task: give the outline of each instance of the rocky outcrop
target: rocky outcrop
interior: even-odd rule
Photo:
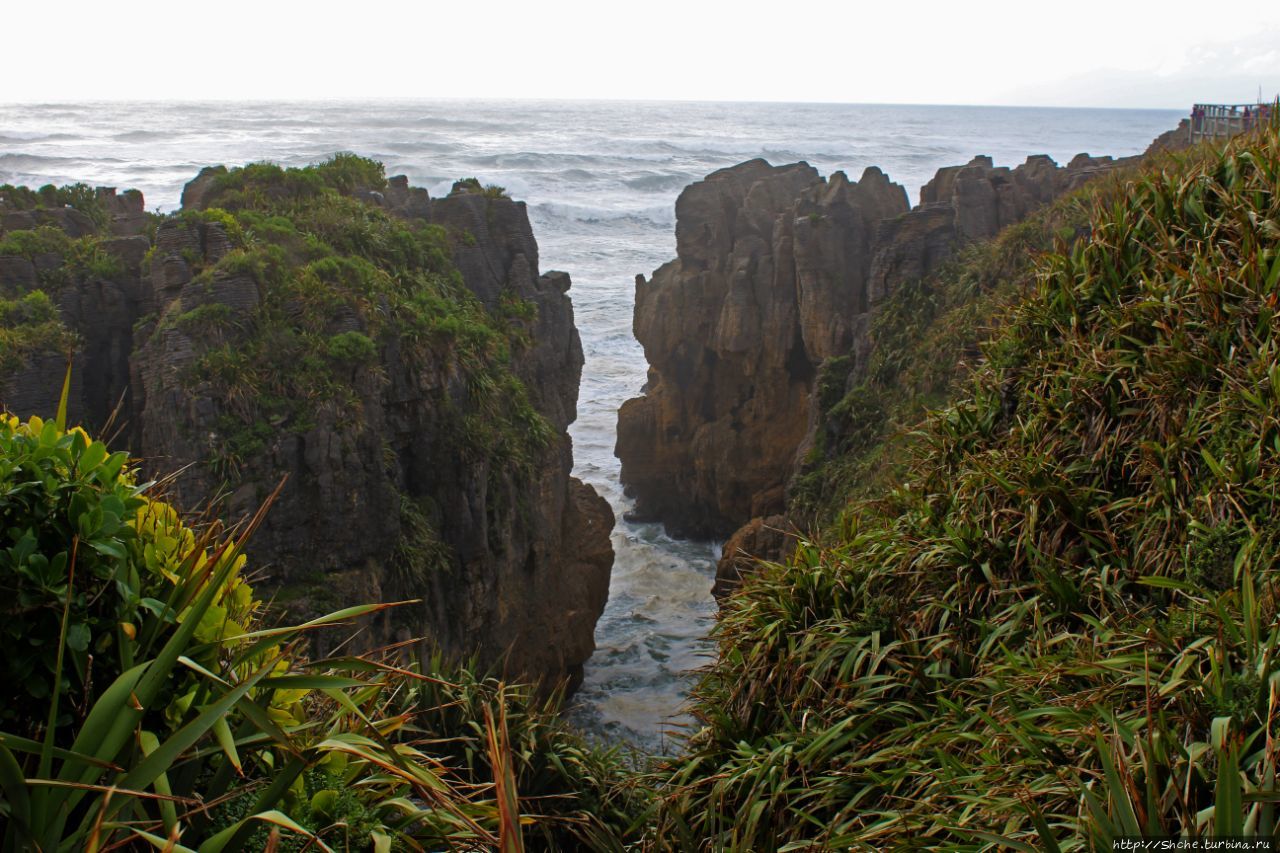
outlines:
[[[763,518],[755,517],[739,528],[724,544],[721,557],[718,561],[712,592],[716,599],[720,600],[732,593],[755,568],[760,560],[783,560],[790,556],[798,539],[786,516],[781,514]]]
[[[1179,123],[1177,127],[1162,134],[1156,138],[1146,150],[1145,155],[1151,155],[1167,151],[1179,151],[1191,146],[1191,122],[1189,118],[1184,118]]]
[[[855,338],[870,298],[866,288],[874,230],[880,220],[906,211],[906,193],[873,168],[854,184],[839,174],[824,182],[807,163],[777,168],[759,159],[715,173],[684,191],[677,202],[677,259],[656,271],[651,280],[638,277],[634,330],[651,366],[644,396],[628,401],[620,411],[617,448],[625,484],[637,500],[636,516],[663,520],[674,535],[723,536],[747,518],[772,514],[782,510],[783,485],[807,425],[807,400],[816,363]]]
[[[283,479],[282,493],[248,546],[251,559],[260,568],[259,591],[274,592],[277,603],[303,617],[364,601],[422,599],[366,625],[356,649],[424,635],[448,656],[477,656],[515,676],[575,686],[593,647],[594,625],[605,605],[612,562],[612,510],[590,487],[570,477],[572,456],[567,427],[574,420],[583,358],[565,273],[540,273],[537,247],[523,202],[461,190],[437,200],[400,178],[392,178],[381,191],[352,194],[405,219],[423,220],[452,232],[453,261],[464,285],[492,312],[504,300],[528,304],[522,347],[512,366],[551,435],[537,456],[521,467],[457,450],[458,418],[469,402],[468,371],[448,348],[435,348],[427,360],[393,340],[384,342],[374,361],[352,366],[353,406],[318,406],[304,429],[270,429],[249,458],[226,458],[227,402],[191,380],[189,369],[204,354],[253,328],[264,296],[250,273],[207,272],[233,245],[217,218],[173,217],[158,225],[153,245],[145,236],[104,237],[100,245],[121,262],[108,278],[81,275],[58,291],[63,321],[79,335],[71,417],[99,428],[115,410],[120,443],[141,457],[181,505],[194,508],[215,501],[231,520],[249,516]],[[4,404],[25,414],[53,412],[66,360],[50,353],[29,359],[6,382]],[[109,233],[136,231],[142,196],[129,193],[107,199]],[[0,283],[31,290],[39,272],[28,259],[0,257]],[[182,194],[186,210],[201,210],[224,169],[204,169]],[[336,311],[329,334],[368,331],[360,314]],[[179,321],[216,308],[217,324]],[[57,210],[73,230],[83,224]]]
[[[82,272],[73,286],[47,287],[65,324],[79,335],[79,343],[73,351],[71,396],[79,419],[98,428],[120,427],[129,421],[132,404],[129,381],[134,322],[152,306],[149,291],[142,283],[141,268],[150,244],[145,236],[106,238],[98,244],[104,255],[115,260],[116,270],[107,273]],[[0,378],[0,394],[8,411],[49,414],[56,410],[67,367],[67,353],[46,351],[30,354],[15,370]],[[63,258],[55,254],[33,259],[0,256],[0,293],[23,294],[35,289],[50,277],[59,275]],[[78,222],[70,233],[78,231]]]
[[[1105,172],[1131,161],[1077,154],[1064,169],[1047,156],[1033,156],[1017,168],[995,167],[990,157],[978,156],[964,166],[944,167],[920,191],[920,204],[905,216],[883,222],[876,236],[870,290],[874,301],[885,297],[900,283],[924,277],[954,255],[956,248],[971,242],[989,240],[1005,228],[1022,221],[1034,210]]]
[[[651,368],[641,397],[626,401],[619,412],[617,454],[622,462],[622,481],[636,501],[636,518],[663,521],[673,536],[724,537],[752,518],[755,529],[737,538],[760,545],[762,532],[781,527],[762,520],[785,510],[785,490],[812,427],[813,380],[823,360],[843,354],[865,359],[869,324],[878,304],[901,283],[929,275],[966,243],[988,239],[1063,193],[1117,164],[1110,159],[1080,155],[1063,168],[1046,156],[1032,157],[1016,168],[996,167],[988,156],[939,171],[921,190],[920,205],[910,210],[904,190],[873,167],[853,183],[841,172],[824,181],[808,164],[773,167],[759,159],[715,173],[687,188],[677,201],[677,259],[637,282],[634,330]],[[734,544],[726,549],[725,578],[735,577]]]
[[[105,208],[108,219],[108,228],[111,234],[119,237],[140,235],[149,227],[150,219],[146,213],[144,196],[140,191],[131,189],[117,195],[115,188],[101,188],[98,192],[98,198]]]

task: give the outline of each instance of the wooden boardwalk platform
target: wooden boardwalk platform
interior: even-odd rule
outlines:
[[[1195,143],[1202,140],[1228,137],[1249,130],[1260,122],[1268,120],[1275,106],[1267,103],[1252,103],[1248,104],[1194,104],[1190,120],[1189,141]]]

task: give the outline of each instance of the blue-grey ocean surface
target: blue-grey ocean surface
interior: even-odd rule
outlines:
[[[674,256],[674,202],[682,187],[714,170],[760,156],[775,164],[806,160],[825,174],[842,169],[854,180],[866,166],[879,165],[917,200],[919,187],[939,168],[989,153],[999,165],[1016,165],[1032,154],[1046,153],[1063,163],[1078,152],[1123,156],[1141,152],[1156,135],[1174,126],[1180,114],[1170,111],[747,103],[372,101],[368,102],[0,104],[0,184],[86,183],[143,190],[149,208],[174,209],[183,184],[205,165],[271,160],[285,165],[305,165],[344,149],[373,157],[439,196],[455,179],[468,176],[506,187],[512,196],[528,202],[544,269],[568,270],[586,358],[574,437],[576,473],[608,498],[619,518],[613,537],[617,554],[609,603],[596,631],[598,649],[588,665],[574,720],[605,739],[623,738],[654,749],[668,745],[694,668],[706,663],[711,650],[704,638],[715,617],[710,590],[717,544],[671,541],[658,526],[627,523],[614,446],[617,407],[645,382],[646,362],[630,331],[636,273],[647,273]]]

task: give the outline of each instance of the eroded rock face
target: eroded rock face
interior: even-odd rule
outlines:
[[[1179,123],[1177,127],[1162,134],[1154,140],[1145,152],[1146,156],[1168,151],[1178,151],[1190,147],[1191,143],[1190,127],[1191,123],[1189,118],[1184,118]]]
[[[539,273],[537,248],[523,203],[463,192],[435,201],[402,178],[392,178],[384,191],[361,196],[399,216],[426,219],[453,232],[454,261],[467,287],[491,310],[503,297],[532,302],[527,345],[513,366],[553,436],[527,470],[509,470],[482,455],[461,455],[447,437],[468,402],[467,374],[445,347],[428,360],[407,357],[394,340],[384,344],[375,361],[351,367],[358,407],[320,406],[305,430],[277,429],[251,459],[218,459],[225,401],[193,384],[183,371],[204,353],[251,327],[262,297],[250,274],[195,277],[191,266],[207,267],[232,249],[221,224],[170,219],[158,226],[153,247],[145,236],[121,236],[102,243],[124,270],[110,280],[82,279],[60,291],[62,318],[83,340],[73,376],[72,417],[98,427],[121,399],[121,443],[142,458],[155,476],[172,475],[171,498],[191,509],[222,497],[223,514],[235,520],[250,515],[283,479],[280,496],[249,544],[249,555],[263,575],[259,588],[300,618],[367,601],[423,600],[369,622],[354,649],[425,635],[450,656],[478,655],[484,664],[504,663],[509,675],[575,686],[594,647],[594,626],[605,605],[612,562],[612,510],[590,487],[571,477],[572,455],[566,428],[574,420],[583,357],[565,273]],[[66,364],[60,355],[31,357],[4,385],[6,406],[21,413],[53,413]],[[142,196],[130,192],[108,200],[112,233],[134,232]],[[405,548],[428,547],[443,555],[426,576],[407,577],[397,569]],[[0,258],[0,284],[36,282],[37,267],[26,259]],[[205,169],[183,192],[184,205],[199,210],[222,169]],[[214,326],[163,321],[212,305],[224,320]],[[365,331],[359,315],[336,313],[330,332]],[[84,224],[59,212],[72,233]]]
[[[1034,211],[1097,176],[1137,158],[1123,160],[1079,154],[1064,168],[1045,155],[1033,156],[1017,168],[995,167],[989,157],[979,155],[964,166],[941,168],[921,190],[920,204],[903,217],[882,222],[875,241],[875,255],[870,276],[873,299],[882,299],[901,283],[924,277],[953,256],[957,248],[967,243],[992,239],[1005,228],[1022,221]]]
[[[82,421],[99,428],[108,425],[114,413],[116,426],[127,422],[133,407],[129,378],[134,322],[150,308],[149,290],[142,284],[140,269],[150,245],[145,236],[105,238],[99,246],[120,264],[121,274],[109,276],[86,274],[73,285],[50,292],[66,325],[79,333],[80,345],[73,351],[71,398]],[[40,352],[29,355],[14,371],[0,378],[0,399],[11,412],[51,414],[56,411],[67,368],[67,352]],[[55,272],[62,264],[59,255],[33,260],[17,257],[0,257],[0,291],[8,294],[29,292],[39,286],[41,273]]]
[[[713,535],[731,530],[735,519],[768,513],[781,499],[781,489],[770,495],[769,486],[779,483],[804,429],[803,419],[788,418],[785,413],[801,411],[811,371],[800,333],[792,224],[778,224],[804,190],[822,185],[816,171],[805,164],[776,168],[759,159],[715,173],[686,189],[676,202],[678,258],[655,272],[651,281],[638,277],[634,331],[651,366],[645,396],[624,403],[619,415],[617,451],[623,462],[623,479],[638,499],[637,515],[664,520],[676,535]]]
[[[677,260],[658,269],[651,279],[638,278],[634,329],[651,366],[644,396],[627,401],[619,412],[618,447],[624,481],[636,499],[638,516],[663,520],[674,535],[722,536],[750,517],[775,514],[783,509],[783,488],[808,422],[807,401],[817,363],[853,343],[872,299],[867,287],[878,221],[907,212],[906,192],[872,168],[855,184],[839,173],[825,182],[807,163],[775,168],[758,159],[717,173],[683,191],[677,203]]]
[[[627,401],[619,411],[617,454],[622,462],[622,479],[641,519],[663,521],[674,536],[724,537],[744,523],[784,512],[786,487],[811,427],[812,384],[819,365],[829,357],[850,354],[865,359],[869,324],[878,304],[902,283],[928,275],[966,243],[990,238],[1056,197],[1117,164],[1110,159],[1081,155],[1065,168],[1040,155],[1015,168],[996,167],[988,156],[941,170],[921,191],[921,204],[910,210],[905,191],[873,167],[853,183],[841,172],[824,181],[808,164],[773,167],[759,159],[717,172],[685,189],[677,203],[677,259],[637,281],[634,329],[651,367],[642,396]]]
[[[758,566],[760,560],[785,560],[793,551],[798,540],[786,516],[781,514],[763,518],[753,518],[734,532],[724,545],[721,558],[718,562],[712,592],[716,599],[720,600],[731,594]]]

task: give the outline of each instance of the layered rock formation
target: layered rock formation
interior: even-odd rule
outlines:
[[[964,166],[944,167],[920,190],[920,204],[907,215],[882,222],[875,238],[875,255],[870,274],[871,302],[885,298],[899,283],[922,278],[950,258],[958,247],[967,243],[990,239],[1006,227],[1018,223],[1038,208],[1119,164],[1111,158],[1079,154],[1063,169],[1047,156],[1033,156],[1015,169],[994,166],[990,157],[978,156]]]
[[[460,280],[491,313],[520,305],[520,349],[511,365],[549,436],[518,466],[482,449],[459,453],[459,434],[474,398],[474,371],[447,345],[413,349],[399,339],[382,340],[372,360],[353,363],[344,379],[355,397],[343,405],[316,405],[304,424],[268,424],[254,455],[229,459],[226,440],[234,405],[207,382],[193,382],[190,368],[215,349],[238,346],[260,320],[266,284],[250,270],[232,272],[217,264],[234,249],[226,227],[214,217],[179,216],[160,222],[153,243],[144,236],[103,238],[98,245],[117,261],[104,276],[75,270],[56,296],[63,322],[78,334],[71,417],[99,428],[114,414],[118,438],[159,476],[176,474],[168,487],[183,506],[196,507],[221,497],[224,514],[233,519],[249,515],[283,478],[285,488],[249,546],[250,557],[265,573],[261,589],[276,590],[278,602],[303,616],[365,601],[423,599],[367,626],[357,645],[368,646],[424,634],[447,655],[478,655],[486,665],[503,661],[509,674],[575,685],[593,646],[594,625],[605,604],[612,561],[612,510],[590,487],[569,476],[573,458],[566,429],[575,417],[582,355],[565,273],[540,274],[537,248],[523,203],[466,190],[438,200],[394,177],[380,191],[354,189],[351,195],[388,214],[445,228]],[[21,414],[53,412],[66,360],[56,352],[27,353],[4,383],[4,406]],[[0,285],[6,293],[31,291],[37,284],[36,261],[0,257]],[[81,217],[69,209],[6,216],[4,232],[48,221],[75,235]],[[112,231],[142,230],[130,212],[142,210],[140,195],[106,196]],[[206,170],[183,192],[184,211],[201,211],[223,170]],[[340,308],[332,312],[328,335],[370,332],[365,314]]]
[[[1111,159],[1080,155],[1061,168],[1048,157],[1032,157],[1015,169],[996,167],[987,156],[941,170],[921,191],[920,205],[910,210],[905,191],[877,169],[868,169],[855,184],[838,172],[825,181],[807,164],[773,167],[759,159],[715,173],[685,189],[677,203],[677,258],[646,279],[638,276],[634,328],[651,367],[643,396],[625,402],[619,413],[617,454],[622,460],[622,481],[636,501],[636,517],[663,521],[674,536],[723,537],[755,518],[727,547],[718,591],[733,584],[737,545],[766,547],[775,557],[785,528],[785,490],[812,427],[813,380],[822,361],[834,356],[866,357],[869,323],[879,303],[901,283],[926,276],[968,242],[987,239],[1054,198],[1116,165]]]
[[[807,399],[817,363],[855,341],[871,298],[867,286],[877,222],[907,211],[906,192],[873,168],[852,184],[839,172],[826,182],[806,163],[777,168],[757,159],[714,174],[683,191],[677,203],[677,259],[656,271],[651,281],[638,277],[634,330],[651,366],[644,396],[627,402],[619,412],[618,447],[624,481],[637,499],[637,516],[663,520],[675,535],[723,536],[747,518],[779,512],[791,460],[807,428]]]

